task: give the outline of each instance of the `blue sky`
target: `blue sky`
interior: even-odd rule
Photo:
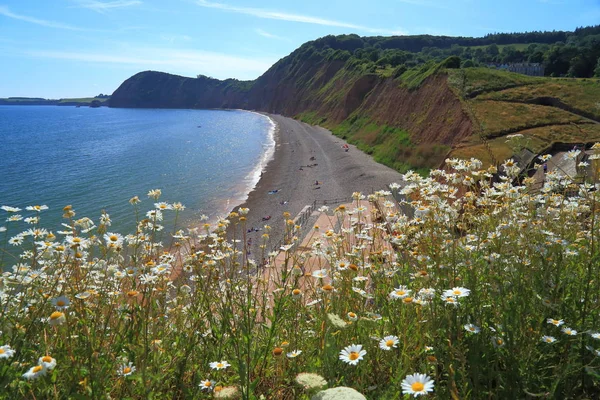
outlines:
[[[123,80],[137,72],[150,69],[188,76],[203,74],[219,78],[254,79],[280,58],[284,57],[304,42],[330,34],[356,33],[362,36],[404,34],[442,34],[456,36],[482,36],[488,33],[540,30],[572,30],[576,27],[600,23],[600,0],[451,0],[305,0],[299,1],[183,0],[0,0],[0,97],[19,96],[55,98],[88,96],[113,92]]]

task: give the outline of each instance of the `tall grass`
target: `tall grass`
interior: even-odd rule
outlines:
[[[576,184],[558,174],[548,173],[541,193],[510,184],[517,170],[505,163],[506,176],[494,183],[492,171],[482,170],[479,161],[448,160],[451,171],[432,171],[427,179],[409,171],[400,185],[391,185],[400,202],[384,190],[365,197],[356,192],[354,204],[323,210],[331,226],[314,226],[304,241],[287,214],[285,241],[280,253],[265,254],[267,265],[246,258],[246,210],[241,209],[212,225],[184,230],[176,226],[181,205],[159,202],[160,190],[150,191],[148,200],[132,199],[132,210],[138,217],[138,230],[125,236],[110,231],[111,219],[106,213],[97,221],[80,217],[69,207],[64,208],[64,224],[52,231],[43,228],[44,206],[21,210],[6,206],[0,287],[0,384],[3,398],[252,398],[295,399],[309,398],[322,387],[349,386],[373,399],[409,398],[411,391],[433,387],[432,398],[597,398],[600,394],[600,313],[598,195],[593,184]],[[361,345],[366,355],[348,347],[353,344]],[[28,228],[18,229],[26,215]],[[268,227],[262,237],[268,249]]]

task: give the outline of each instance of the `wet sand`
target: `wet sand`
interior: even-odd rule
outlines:
[[[266,223],[272,227],[269,249],[282,237],[284,230],[283,212],[289,212],[293,219],[305,206],[317,201],[317,208],[326,200],[341,198],[349,198],[353,192],[359,191],[366,195],[378,190],[387,189],[387,185],[393,182],[401,183],[400,174],[394,170],[376,162],[369,156],[350,144],[348,153],[342,147],[346,142],[335,136],[329,131],[323,128],[309,125],[283,116],[267,114],[277,125],[275,132],[276,147],[273,159],[267,165],[258,184],[241,206],[251,209],[247,217],[247,228],[262,228]],[[252,258],[259,262],[260,254],[258,249],[263,231],[247,233],[247,238],[252,238]],[[270,220],[263,222],[262,218],[271,215]],[[276,189],[277,193],[268,194]],[[287,202],[284,206],[280,202]]]

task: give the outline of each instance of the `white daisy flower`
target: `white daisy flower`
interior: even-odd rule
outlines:
[[[468,332],[472,333],[476,333],[475,334],[480,332],[480,328],[473,324],[466,324],[465,326],[464,324],[464,329]]]
[[[46,374],[47,370],[42,366],[44,365],[37,365],[29,369],[26,373],[22,375],[25,379],[29,380],[33,380],[38,378]]]
[[[415,397],[422,395],[426,395],[428,392],[432,392],[434,388],[434,381],[428,375],[415,373],[417,374],[407,375],[401,384],[403,394],[411,394]]]
[[[557,341],[557,339],[552,336],[542,336],[541,341],[542,339],[542,342],[551,344]]]
[[[395,290],[390,293],[390,298],[395,299],[402,299],[408,296],[409,296],[412,291],[405,286],[398,286],[400,287],[393,289]]]
[[[362,345],[356,345],[352,344],[352,345],[346,347],[340,351],[339,359],[351,365],[357,365],[359,361],[363,359],[363,356],[367,354],[366,350],[362,350]]]
[[[383,350],[389,351],[393,348],[396,348],[399,341],[399,339],[397,336],[389,335],[391,336],[387,336],[380,340],[379,345],[379,347]]]
[[[577,335],[577,331],[572,329],[568,327],[564,327],[560,330],[567,335],[568,335],[572,336]]]
[[[16,351],[11,348],[10,345],[2,345],[4,346],[0,346],[0,359],[7,359],[13,357]]]
[[[470,294],[470,290],[462,287],[454,287],[454,288],[444,291],[443,296],[446,297],[458,297],[458,298],[462,297],[466,297]]]
[[[118,374],[122,376],[128,376],[135,372],[136,368],[131,361],[127,364],[122,364],[117,371]]]
[[[51,300],[52,304],[56,307],[57,311],[62,311],[68,308],[70,304],[69,300],[65,295],[58,297]]]
[[[302,350],[294,350],[286,354],[288,358],[295,358],[299,356],[302,352]]]
[[[215,361],[217,362],[212,362],[209,364],[212,369],[221,370],[221,369],[225,369],[231,365],[226,361],[219,361],[221,362]]]
[[[205,390],[209,392],[213,391],[215,386],[215,381],[209,380],[203,380],[199,385],[201,389],[201,390]]]
[[[562,319],[560,320],[549,318],[547,319],[547,323],[552,324],[558,327],[565,323],[564,322]]]
[[[320,270],[317,270],[312,272],[312,276],[316,278],[322,279],[328,277],[327,270],[323,269]]]
[[[54,369],[56,367],[57,361],[53,357],[46,355],[47,356],[40,357],[38,361],[38,364],[43,366],[43,367],[49,371]]]
[[[47,321],[49,325],[56,326],[63,324],[66,320],[66,318],[64,313],[59,311],[54,311],[50,316]]]

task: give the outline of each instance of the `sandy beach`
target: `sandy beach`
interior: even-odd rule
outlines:
[[[350,144],[347,153],[342,147],[346,142],[335,136],[329,131],[323,128],[309,125],[287,117],[267,114],[277,125],[275,132],[276,147],[274,156],[265,169],[260,180],[241,207],[249,208],[247,227],[261,228],[266,224],[272,226],[270,247],[280,239],[284,231],[284,223],[283,212],[288,211],[294,218],[305,206],[317,201],[318,207],[325,200],[350,197],[352,193],[358,191],[368,194],[376,190],[387,189],[387,185],[393,182],[400,182],[400,175],[397,171],[376,162],[368,155]],[[247,233],[247,238],[252,238],[253,257],[259,261],[258,246],[264,231]],[[267,216],[271,217],[267,222],[261,219]]]

